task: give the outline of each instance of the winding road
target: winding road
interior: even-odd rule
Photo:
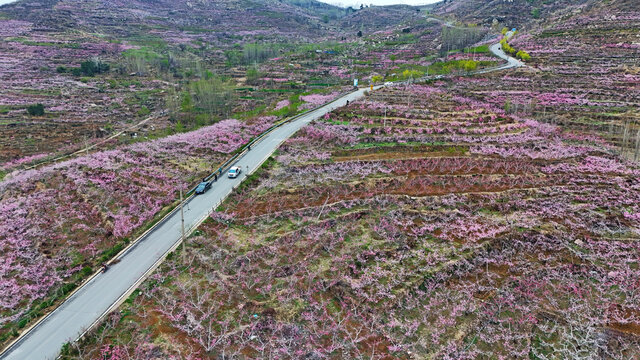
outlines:
[[[58,307],[25,333],[0,356],[2,360],[21,360],[56,359],[63,344],[76,340],[106,315],[120,305],[164,259],[168,253],[174,250],[181,242],[181,222],[180,211],[174,211],[126,251],[118,257],[119,262],[111,266],[105,273],[96,275]],[[188,234],[205,220],[210,212],[218,206],[248,174],[254,171],[287,139],[308,123],[339,107],[363,97],[366,89],[359,89],[319,108],[302,115],[274,130],[266,136],[234,164],[243,168],[244,175],[232,180],[222,176],[207,193],[187,199],[184,206],[185,229]],[[487,72],[522,66],[521,62],[506,55],[498,44],[491,46],[491,51],[499,57],[507,60],[507,64],[481,72]]]

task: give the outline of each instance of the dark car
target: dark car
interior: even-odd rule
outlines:
[[[212,182],[210,181],[202,181],[196,188],[195,193],[198,194],[202,194],[204,193],[211,188],[212,184]]]

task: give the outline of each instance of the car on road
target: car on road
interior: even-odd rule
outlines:
[[[195,193],[198,194],[203,194],[212,187],[212,182],[210,181],[202,181],[196,188]]]
[[[393,85],[393,82],[385,82],[384,85],[387,86]]]
[[[235,167],[231,167],[228,172],[228,177],[231,178],[236,178],[241,172],[241,168],[237,166],[233,166]]]

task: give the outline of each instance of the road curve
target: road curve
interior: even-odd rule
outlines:
[[[489,47],[490,51],[495,55],[507,61],[508,63],[493,69],[496,70],[502,70],[517,67],[521,67],[525,65],[523,62],[506,54],[502,49],[501,43],[496,43]],[[511,31],[505,35],[508,39],[511,35]]]
[[[119,262],[113,265],[104,273],[96,276],[87,283],[8,349],[0,356],[1,360],[22,360],[55,359],[64,343],[74,341],[104,315],[117,307],[146,277],[164,258],[167,253],[181,242],[181,220],[179,211],[166,218],[164,222],[119,257]],[[320,108],[314,110],[274,130],[237,161],[235,165],[240,166],[245,174],[235,179],[221,177],[207,193],[189,199],[184,207],[185,229],[194,229],[206,218],[213,208],[217,207],[246,176],[255,170],[278,148],[281,143],[310,122],[337,108],[364,96],[365,89],[360,89],[344,96]]]
[[[512,68],[525,66],[525,64],[521,61],[508,55],[503,51],[500,43],[497,43],[490,46],[489,49],[493,54],[502,59],[507,61],[507,63],[499,66],[478,70],[470,73],[470,75],[475,74],[480,74]],[[451,21],[445,21],[437,18],[431,17],[427,17],[427,20],[435,21],[440,23],[446,27],[455,27]],[[508,39],[514,34],[513,31],[509,31],[504,35]]]

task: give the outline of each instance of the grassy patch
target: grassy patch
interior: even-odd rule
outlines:
[[[489,45],[482,45],[477,47],[471,48],[467,48],[463,51],[466,53],[488,53],[490,52]]]

